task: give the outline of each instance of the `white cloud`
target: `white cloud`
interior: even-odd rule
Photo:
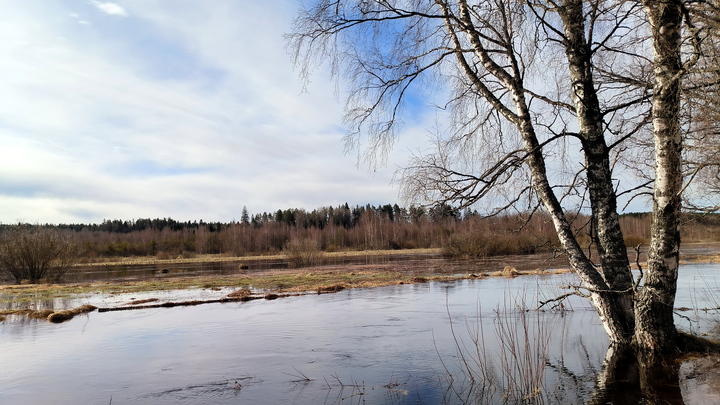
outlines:
[[[102,2],[94,0],[89,2],[91,4],[104,13],[109,15],[113,15],[126,17],[128,14],[124,8],[119,5],[115,3],[109,2]]]
[[[281,35],[290,29],[294,1],[286,0],[282,4],[220,0],[209,2],[173,0],[170,8],[167,0],[127,0],[123,3],[134,16],[107,24],[97,23],[98,15],[85,16],[91,25],[68,24],[81,16],[66,3],[29,0],[10,4],[13,20],[0,25],[0,59],[0,137],[6,158],[0,160],[0,221],[6,223],[20,219],[43,222],[98,222],[105,218],[172,217],[182,221],[197,219],[227,221],[238,218],[244,204],[253,213],[293,207],[311,209],[322,205],[394,203],[398,192],[389,185],[396,164],[403,164],[405,149],[415,141],[409,135],[391,156],[391,165],[372,174],[356,166],[356,157],[343,154],[342,110],[334,96],[334,85],[319,73],[305,94],[293,69]],[[54,17],[58,15],[70,16],[63,22]]]
[[[90,24],[88,21],[81,19],[80,15],[76,13],[69,13],[68,16],[73,19],[77,21],[79,25],[80,24],[88,25]]]

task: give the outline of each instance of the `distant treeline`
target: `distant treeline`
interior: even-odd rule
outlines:
[[[486,218],[470,210],[460,211],[448,205],[438,205],[429,209],[413,206],[406,208],[397,205],[365,206],[344,204],[337,207],[323,207],[309,211],[302,209],[290,209],[252,215],[244,207],[240,220],[231,222],[177,221],[169,218],[122,220],[105,220],[99,224],[72,224],[44,225],[56,229],[82,248],[83,256],[87,258],[122,256],[155,256],[163,258],[200,254],[263,255],[281,252],[291,240],[314,240],[323,251],[431,248],[444,248],[449,254],[462,257],[474,257],[487,255],[527,253],[555,249],[557,241],[551,220],[542,213],[497,216]],[[682,231],[684,241],[720,240],[720,215],[685,214]],[[650,234],[650,216],[647,212],[622,215],[621,222],[627,246],[648,242]],[[574,223],[582,244],[591,245],[589,217],[580,215]],[[1,232],[13,225],[1,225]]]
[[[365,212],[371,212],[375,215],[387,219],[392,222],[396,221],[405,222],[418,222],[425,216],[432,222],[436,222],[449,218],[459,219],[462,215],[458,210],[447,205],[439,205],[429,209],[419,207],[401,208],[396,204],[392,205],[388,204],[376,207],[372,205],[356,206],[352,208],[347,204],[336,207],[324,207],[308,212],[303,209],[292,208],[285,210],[279,210],[273,213],[263,212],[262,214],[250,215],[244,207],[239,221],[233,221],[229,223],[196,221],[177,221],[170,218],[120,220],[116,219],[106,220],[99,224],[66,224],[52,225],[60,229],[68,229],[76,231],[84,230],[119,233],[127,233],[149,229],[160,230],[169,229],[175,231],[205,227],[211,232],[219,231],[225,228],[238,224],[252,225],[258,227],[268,223],[277,223],[295,227],[324,229],[328,225],[340,226],[348,229],[357,226]],[[466,210],[464,216],[478,215],[477,213]]]

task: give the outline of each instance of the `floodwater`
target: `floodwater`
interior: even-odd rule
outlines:
[[[609,342],[597,317],[587,302],[575,296],[566,303],[564,311],[533,311],[538,301],[566,292],[557,286],[574,281],[571,275],[470,280],[347,290],[333,294],[301,296],[275,300],[86,314],[62,324],[12,317],[0,324],[0,404],[348,404],[434,404],[543,402],[548,403],[586,403],[614,386],[597,386]],[[720,265],[684,265],[679,283],[677,307],[716,307]],[[699,333],[709,332],[715,324],[712,311],[684,311],[677,324]],[[680,382],[681,397],[667,403],[718,403],[712,388],[694,384],[691,390]],[[92,296],[63,304],[101,304],[108,297]],[[134,294],[112,299],[122,301],[146,296]],[[699,389],[711,392],[698,397]]]
[[[278,269],[286,269],[289,265],[287,260],[275,258],[271,259],[255,259],[247,261],[242,260],[222,262],[157,263],[143,265],[77,266],[65,277],[68,282],[111,281],[186,276],[219,275],[234,275]],[[324,257],[324,265],[341,266],[359,264],[383,264],[400,263],[420,269],[431,268],[433,272],[451,274],[467,272],[471,270],[496,271],[502,270],[508,264],[519,270],[530,270],[563,267],[567,267],[567,262],[564,258],[556,257],[549,253],[542,253],[533,255],[517,255],[490,257],[477,260],[449,260],[437,254],[371,255]]]

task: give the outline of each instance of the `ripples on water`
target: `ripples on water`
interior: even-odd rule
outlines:
[[[475,370],[490,363],[472,363],[478,359],[494,359],[491,368],[497,386],[501,379],[503,350],[497,332],[500,318],[512,329],[525,317],[532,334],[528,344],[537,342],[536,328],[548,332],[548,365],[544,377],[549,402],[582,402],[591,395],[609,342],[593,310],[582,298],[568,301],[565,312],[520,312],[523,299],[529,306],[559,293],[557,286],[573,279],[568,276],[526,276],[513,279],[487,279],[348,290],[334,294],[296,297],[272,301],[257,301],[120,312],[92,313],[58,325],[40,321],[10,321],[0,324],[0,404],[199,404],[278,403],[307,404],[419,404],[462,403],[469,398],[471,403],[496,403],[502,392],[481,402],[482,390],[474,389],[464,369],[462,352]],[[699,307],[713,297],[717,266],[685,266],[679,287],[678,306]],[[471,336],[481,330],[486,352],[478,356]],[[707,322],[689,317],[695,331],[707,327]]]

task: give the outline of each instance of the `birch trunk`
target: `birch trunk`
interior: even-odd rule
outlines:
[[[592,73],[592,52],[585,35],[586,31],[582,0],[566,0],[558,11],[563,23],[565,38],[565,49],[568,62],[570,80],[572,84],[572,95],[580,131],[579,136],[584,150],[587,181],[593,222],[602,275],[610,291],[609,299],[618,300],[625,313],[621,321],[625,326],[625,338],[629,341],[633,328],[632,275],[617,212],[616,194],[613,185],[609,153],[604,134],[604,124],[599,100]]]
[[[676,330],[674,325],[673,310],[676,292],[679,261],[679,218],[681,207],[682,172],[681,165],[682,138],[679,125],[680,79],[682,71],[680,59],[680,33],[682,18],[680,3],[676,1],[645,1],[644,5],[652,27],[654,54],[654,84],[652,105],[653,131],[655,150],[655,177],[653,201],[653,219],[651,227],[651,243],[648,260],[648,269],[642,289],[637,293],[635,308],[636,326],[633,341],[639,350],[655,352],[667,352],[675,349]]]
[[[571,266],[575,269],[585,287],[590,291],[591,299],[612,344],[626,345],[631,341],[633,324],[625,302],[617,292],[611,289],[606,280],[587,257],[575,237],[571,226],[566,218],[561,205],[553,191],[548,180],[545,162],[537,137],[534,131],[523,93],[518,85],[514,97],[520,121],[519,128],[525,142],[525,147],[529,154],[527,162],[532,178],[533,186],[552,219],[561,244],[567,255]]]

